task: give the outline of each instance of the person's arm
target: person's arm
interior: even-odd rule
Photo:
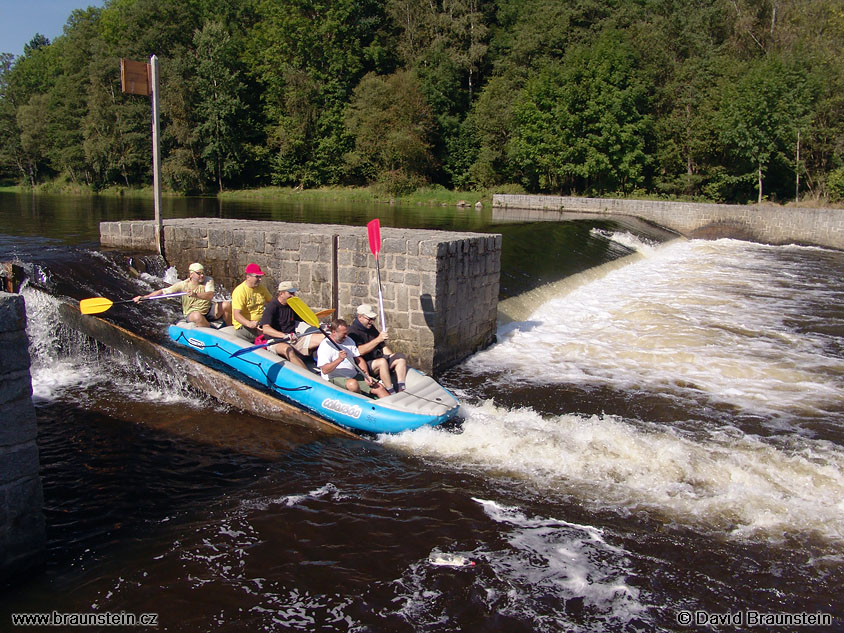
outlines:
[[[286,340],[290,338],[292,340],[291,336],[280,331],[274,328],[267,323],[263,323],[261,326],[263,332],[265,336],[275,338],[282,338]]]
[[[327,375],[334,371],[347,356],[346,351],[341,349],[335,359],[328,361],[326,360],[336,351],[332,348],[324,350],[318,350],[318,357],[317,359],[318,367],[322,373]],[[323,364],[319,364],[321,361]]]
[[[281,317],[278,313],[278,309],[275,304],[270,303],[266,306],[260,321],[260,325],[265,336],[276,338],[282,338],[291,342],[295,342],[296,338],[294,333],[287,333],[273,326],[273,323],[277,323]],[[282,323],[279,327],[283,327]]]
[[[376,349],[381,343],[387,340],[388,336],[386,330],[381,332],[374,338],[370,341],[366,343],[357,345],[359,351],[361,355],[365,355]]]
[[[245,292],[242,289],[242,285],[235,288],[232,294],[232,319],[243,326],[250,328],[258,328],[258,321],[254,321],[247,318],[243,311],[247,304]]]
[[[259,322],[256,320],[250,320],[245,317],[242,313],[240,309],[233,308],[232,313],[232,318],[242,325],[249,328],[256,328],[259,326]]]
[[[137,303],[142,299],[146,299],[164,294],[183,291],[183,287],[181,283],[177,283],[170,287],[156,290],[152,292],[145,295],[139,295],[133,298],[133,301]]]
[[[203,288],[197,287],[191,294],[199,299],[206,300],[212,300],[214,296],[215,292],[215,286],[213,281],[207,281]]]
[[[363,374],[365,382],[370,386],[376,382],[374,378],[370,375],[367,364],[363,356],[357,356],[355,360],[359,370]]]

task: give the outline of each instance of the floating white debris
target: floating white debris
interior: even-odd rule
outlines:
[[[461,567],[474,566],[475,562],[461,555],[449,553],[433,552],[429,556],[428,561],[433,565],[442,566]]]

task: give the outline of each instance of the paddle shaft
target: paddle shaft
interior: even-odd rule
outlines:
[[[378,293],[379,311],[382,329],[386,328],[385,314],[384,312],[382,288],[380,272],[379,254],[381,249],[380,220],[376,218],[367,224],[370,249],[375,258],[378,288]]]
[[[316,327],[321,331],[332,346],[339,351],[344,351],[331,337],[329,332],[325,331],[322,327],[316,315],[304,301],[297,297],[290,297],[287,301],[288,304],[301,319],[309,325]]]
[[[94,314],[106,311],[116,304],[123,304],[133,302],[133,299],[114,301],[102,297],[85,299],[80,301],[80,311],[84,314]],[[179,292],[142,298],[141,301],[168,298],[182,296],[189,293],[184,292]]]
[[[240,349],[231,354],[231,358],[237,357],[251,351],[267,347],[282,342],[286,342],[290,341],[290,335],[285,335],[282,337],[277,337],[269,339],[263,343]],[[312,333],[309,329],[301,335],[304,336]],[[331,313],[333,310],[323,311]]]

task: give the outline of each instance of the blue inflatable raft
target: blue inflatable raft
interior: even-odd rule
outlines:
[[[232,353],[251,345],[235,334],[233,327],[226,327],[219,329],[198,327],[191,323],[180,322],[169,327],[169,336],[174,341],[221,362],[247,377],[272,390],[284,399],[329,421],[351,429],[373,433],[395,433],[428,425],[438,425],[454,417],[459,409],[459,402],[453,395],[430,377],[414,369],[409,369],[406,381],[406,390],[382,399],[375,399],[340,388],[323,379],[317,369],[303,369],[264,349],[254,350],[233,358]]]

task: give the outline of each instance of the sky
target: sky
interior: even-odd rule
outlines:
[[[11,53],[17,56],[22,55],[24,47],[38,33],[45,35],[51,42],[62,34],[64,26],[73,10],[90,6],[103,6],[103,0],[0,0],[0,49],[0,53]]]

